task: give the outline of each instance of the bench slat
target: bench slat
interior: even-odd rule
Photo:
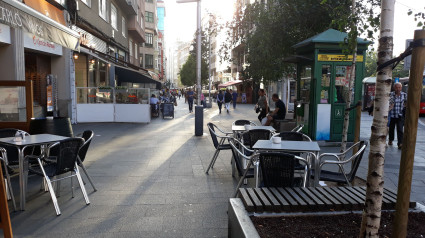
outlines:
[[[307,189],[323,202],[325,206],[327,209],[331,209],[335,208],[334,205],[334,203],[328,198],[330,197],[325,197],[325,196],[315,189],[313,189],[305,188]]]
[[[343,198],[348,201],[351,207],[348,209],[361,209],[361,208],[360,204],[363,204],[361,203],[359,203],[355,200],[350,197],[350,196],[340,189],[336,189],[332,187],[330,187],[334,192],[338,194]]]
[[[292,196],[294,199],[299,205],[299,209],[301,210],[305,210],[307,207],[307,203],[302,199],[295,193],[288,188],[280,188],[278,189],[282,189],[284,192],[285,190],[288,195],[288,196]]]
[[[248,194],[246,189],[240,188],[239,191],[239,193],[246,209],[249,212],[253,212],[255,211],[255,207],[250,198]]]
[[[306,193],[299,188],[292,188],[292,190],[296,192],[308,205],[314,208],[314,207],[316,204],[316,202],[311,199]]]
[[[351,205],[350,202],[349,202],[343,198],[338,194],[333,191],[333,190],[328,187],[324,187],[320,188],[322,189],[333,196],[334,197],[338,200],[340,201],[343,206],[344,209],[346,209],[348,205],[349,206]]]
[[[269,188],[269,191],[272,192],[272,193],[276,198],[282,206],[282,210],[286,211],[290,211],[291,210],[291,206],[285,198],[281,195],[277,189],[273,187],[274,188]]]
[[[273,211],[274,209],[274,208],[263,192],[260,188],[254,188],[255,193],[256,193],[263,205],[264,206],[264,210],[267,211]]]
[[[264,210],[263,205],[260,200],[257,196],[252,188],[247,188],[248,195],[249,195],[253,203],[254,203],[256,213],[257,212],[263,212]]]
[[[262,188],[262,190],[264,194],[270,202],[273,207],[274,212],[275,211],[279,211],[281,210],[281,206],[279,202],[275,197],[271,191],[270,192],[269,188]]]
[[[300,211],[302,206],[303,205],[305,206],[306,204],[299,204],[296,198],[293,198],[287,191],[280,187],[278,190],[282,195],[291,205],[291,209],[294,211]]]
[[[329,200],[334,204],[334,210],[337,209],[339,210],[343,208],[343,204],[335,197],[330,194],[322,188],[320,187],[321,188],[316,188],[316,191],[321,194]]]
[[[365,199],[363,197],[363,199],[355,195],[357,194],[353,193],[353,190],[347,188],[350,188],[348,187],[341,187],[340,189],[348,196],[355,201],[356,205],[355,206],[357,209],[362,210],[364,207],[364,203]]]
[[[326,204],[309,189],[307,188],[301,187],[300,189],[312,199],[315,203],[318,210],[323,210],[327,207]]]

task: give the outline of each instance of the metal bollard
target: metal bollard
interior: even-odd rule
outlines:
[[[195,136],[202,136],[203,134],[203,106],[195,106]]]

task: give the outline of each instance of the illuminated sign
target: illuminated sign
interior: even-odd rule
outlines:
[[[347,55],[336,55],[322,54],[318,54],[318,61],[351,61],[353,60],[353,56],[351,55],[345,56]],[[357,55],[356,61],[359,62],[363,62],[363,56],[361,55]]]

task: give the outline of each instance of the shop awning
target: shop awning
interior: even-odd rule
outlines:
[[[148,73],[145,73],[128,68],[127,68],[120,66],[115,66],[115,73],[117,76],[117,84],[121,86],[121,83],[142,83],[146,84],[147,83],[152,84],[156,84],[156,89],[161,89],[162,83],[159,81],[155,80],[150,77]]]
[[[222,88],[230,86],[237,84],[239,84],[243,82],[242,80],[233,80],[235,81],[231,81],[221,84],[218,85],[219,88]]]
[[[14,28],[21,29],[45,40],[53,42],[73,50],[79,50],[79,34],[76,32],[57,22],[42,14],[28,6],[18,1],[10,0],[0,0],[0,22]]]

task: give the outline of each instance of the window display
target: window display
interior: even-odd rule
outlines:
[[[325,104],[330,103],[329,100],[330,83],[331,79],[331,66],[329,65],[322,65],[322,71],[321,84],[320,103]]]

